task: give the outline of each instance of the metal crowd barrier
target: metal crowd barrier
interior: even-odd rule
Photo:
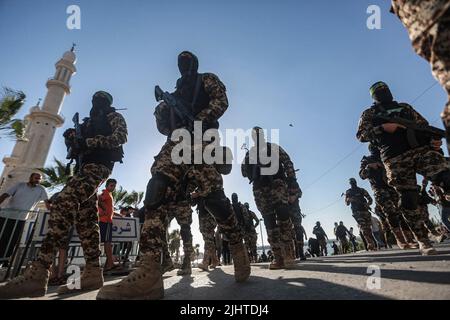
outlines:
[[[36,259],[40,247],[48,229],[48,224],[49,212],[46,210],[32,210],[28,211],[11,209],[0,209],[0,263],[7,263],[7,269],[3,281],[18,275],[25,264]],[[113,217],[113,234],[112,243],[115,248],[122,246],[123,243],[133,243],[128,257],[132,259],[138,256],[139,250],[140,226],[138,218],[131,218]],[[69,251],[67,257],[71,264],[75,259],[83,257],[81,242],[76,232],[73,232],[68,248]]]

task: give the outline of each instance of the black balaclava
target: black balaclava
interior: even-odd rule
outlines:
[[[238,195],[235,193],[233,193],[232,196],[232,201],[233,203],[237,203],[238,201]]]
[[[100,116],[105,115],[113,111],[115,109],[113,108],[112,107],[113,99],[112,95],[107,92],[103,91],[98,91],[93,95],[92,100],[92,108],[90,112],[90,117],[95,118],[99,117]]]
[[[387,84],[381,81],[374,83],[370,88],[370,93],[373,100],[378,104],[384,104],[389,103],[393,101],[393,97],[391,92]]]
[[[349,182],[352,188],[356,188],[357,186],[357,184],[356,179],[352,178],[351,179],[350,177]]]
[[[198,58],[194,54],[188,51],[184,51],[179,54],[178,59],[178,66],[181,76],[181,77],[177,82],[177,89],[183,100],[191,103],[193,99],[198,73],[198,65],[199,67]]]

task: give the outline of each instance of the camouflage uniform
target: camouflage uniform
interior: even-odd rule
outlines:
[[[430,197],[426,191],[426,189],[422,190],[421,191],[419,201],[419,209],[421,220],[421,221],[425,227],[433,236],[438,237],[441,235],[436,229],[431,220],[430,219],[429,211],[428,209],[428,205],[434,203],[434,199]]]
[[[178,143],[168,140],[156,157],[151,169],[152,175],[161,174],[169,178],[171,185],[178,186],[182,184],[183,180],[187,180],[191,186],[195,185],[197,194],[201,198],[213,193],[218,193],[220,197],[226,197],[223,193],[223,180],[221,175],[216,169],[214,165],[200,164],[173,164],[171,154],[174,146]],[[224,113],[228,106],[228,103],[225,91],[225,87],[216,75],[208,73],[203,75],[203,85],[205,90],[211,99],[208,107],[199,112],[195,117],[197,121],[211,122],[215,121]],[[153,211],[146,215],[146,219],[141,236],[141,252],[152,256],[155,261],[160,261],[161,234],[160,230],[164,224],[164,218],[160,212]],[[237,223],[236,219],[228,200],[228,216],[225,220],[216,217],[216,221],[232,243],[238,243],[243,239],[237,229]],[[155,112],[157,122],[164,123],[168,107],[162,102]],[[204,147],[208,143],[204,143]]]
[[[246,246],[250,253],[250,256],[253,262],[257,262],[257,234],[254,222],[256,220],[259,224],[259,220],[255,213],[244,206],[243,215],[243,223],[244,221],[243,227],[244,239]]]
[[[380,219],[383,228],[387,234],[391,230],[393,232],[398,244],[402,247],[413,240],[410,229],[402,213],[402,208],[398,207],[399,200],[399,196],[396,190],[388,184],[388,180],[385,169],[381,160],[378,155],[372,155],[366,156],[361,159],[360,176],[363,180],[368,179],[371,185],[374,195],[376,206],[375,212]],[[380,164],[376,169],[368,166],[371,164]]]
[[[449,99],[442,115],[448,129],[450,117],[450,20],[450,2],[447,0],[430,0],[426,1],[418,0],[392,0],[392,10],[399,18],[407,29],[413,46],[417,54],[426,59],[431,65],[433,74],[447,92]],[[447,141],[448,146],[450,141]]]
[[[372,203],[372,199],[366,190],[362,188],[356,187],[357,188],[352,188],[346,191],[345,198],[347,203],[351,203],[352,207],[353,216],[356,221],[361,232],[366,240],[368,245],[367,248],[371,250],[376,248],[373,238],[372,231],[372,224],[371,215],[369,211],[370,205]],[[363,199],[367,199],[368,203]]]
[[[297,252],[296,256],[301,256],[299,257],[304,258],[304,254],[303,250],[304,244],[304,237],[306,237],[306,233],[302,225],[302,215],[299,200],[302,194],[300,187],[294,188],[289,189],[289,196],[297,199],[289,204],[289,214],[290,218],[293,228],[293,238],[295,242],[296,252]]]
[[[386,170],[389,185],[393,187],[400,195],[403,210],[403,214],[408,224],[422,248],[427,249],[432,247],[427,235],[428,233],[422,222],[420,211],[417,206],[418,196],[416,174],[419,174],[443,187],[448,192],[450,182],[448,165],[443,155],[421,140],[421,142],[415,147],[400,145],[404,150],[400,154],[390,157],[386,156],[382,159]],[[380,143],[380,141],[387,143],[389,135],[396,137],[404,133],[401,130],[399,133],[389,134],[384,132],[381,125],[375,125],[375,117],[378,111],[376,105],[364,111],[361,117],[357,134],[358,139],[362,142],[371,142]],[[416,111],[409,105],[405,103],[398,103],[397,111],[402,118],[410,119],[419,125],[428,125],[428,122]],[[404,143],[409,145],[409,141]]]
[[[271,148],[278,148],[279,154],[280,172],[283,171],[285,176],[280,175],[272,176],[261,176],[258,180],[253,182],[253,192],[256,205],[263,218],[267,232],[268,241],[274,254],[276,260],[283,261],[283,257],[286,257],[285,251],[291,247],[292,241],[291,223],[289,218],[288,201],[288,179],[295,179],[295,172],[293,164],[288,154],[282,148],[275,144],[271,143],[267,143],[267,150],[271,150]],[[241,167],[243,177],[251,177],[251,168],[248,164],[249,155],[255,152],[251,149],[246,155],[244,162]]]
[[[49,230],[42,244],[37,260],[42,263],[45,267],[49,268],[53,261],[57,249],[65,247],[70,228],[74,223],[79,235],[87,265],[95,266],[99,266],[99,258],[101,253],[99,247],[99,230],[97,208],[97,199],[96,195],[98,187],[106,180],[111,173],[111,169],[102,164],[88,163],[82,167],[81,173],[78,173],[70,179],[66,186],[61,191],[51,209],[49,221]],[[118,147],[127,142],[127,129],[125,119],[118,113],[112,111],[107,117],[112,129],[112,134],[109,136],[98,136],[86,139],[87,149],[96,148],[112,149]]]
[[[175,219],[180,227],[180,232],[181,238],[183,242],[183,247],[184,257],[190,258],[193,252],[192,235],[191,231],[192,217],[192,210],[189,201],[183,200],[173,199],[173,200],[160,206],[160,207],[155,210],[161,211],[160,215],[166,217],[166,224],[162,227],[164,228],[161,232],[165,233],[168,229],[172,220]],[[170,255],[168,251],[168,246],[166,237],[164,237],[165,242],[163,245],[163,265],[168,262],[168,265],[171,265],[170,260]]]
[[[215,230],[217,226],[217,223],[213,215],[208,212],[205,208],[203,204],[199,204],[197,207],[198,216],[200,233],[201,233],[204,241],[204,252],[211,254],[216,251]]]
[[[321,226],[320,225],[316,225],[313,229],[313,234],[316,235],[316,239],[318,240],[320,249],[320,255],[328,256],[327,245],[327,240],[328,238],[325,232]]]

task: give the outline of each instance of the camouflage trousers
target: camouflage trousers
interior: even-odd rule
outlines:
[[[405,220],[402,214],[402,209],[400,209],[398,205],[399,197],[397,191],[391,187],[387,188],[373,188],[374,193],[375,201],[381,209],[383,216],[379,216],[380,220],[388,221],[387,222],[390,228],[395,229],[401,227],[401,220]]]
[[[289,204],[289,213],[290,219],[293,225],[294,235],[294,239],[298,242],[303,242],[304,234],[303,234],[301,210],[299,205],[299,201],[298,200],[292,204]]]
[[[446,0],[393,0],[393,7],[402,22],[407,29],[414,48],[416,52],[430,63],[434,77],[436,78],[447,92],[448,96],[448,100],[443,112],[442,117],[449,136],[450,120],[450,20],[450,2]],[[450,140],[447,138],[447,147],[450,151]]]
[[[426,206],[421,206],[420,205],[419,210],[421,214],[420,216],[421,218],[421,223],[423,223],[423,224],[428,231],[430,233],[434,236],[439,236],[440,234],[436,229],[434,225],[430,219],[430,217],[427,204]]]
[[[74,224],[80,239],[86,263],[93,266],[99,266],[99,258],[101,253],[99,244],[100,238],[97,207],[97,192],[98,188],[108,177],[111,173],[110,169],[102,165],[96,164],[87,164],[83,168],[81,173],[73,176],[59,194],[51,209],[48,223],[49,227],[48,232],[42,244],[37,260],[49,269],[56,254],[56,250],[60,248],[66,248],[70,239],[68,239],[70,229]]]
[[[253,192],[256,205],[262,215],[267,232],[268,241],[271,247],[272,251],[276,252],[278,249],[278,253],[286,245],[292,242],[292,226],[289,218],[288,197],[288,191],[286,182],[281,179],[275,179],[269,184],[259,185],[253,186]]]
[[[341,253],[344,254],[348,252],[349,250],[349,244],[348,240],[346,236],[342,236],[344,237],[338,237],[338,241],[339,239]]]
[[[318,239],[320,251],[321,255],[325,255],[324,256],[328,255],[327,246],[327,242],[326,238],[323,237],[323,238]]]
[[[217,223],[215,219],[201,204],[198,208],[198,212],[199,226],[200,232],[204,241],[204,252],[210,252],[216,249],[215,234],[215,230],[217,226]]]
[[[192,256],[193,248],[191,228],[192,220],[192,211],[189,201],[183,200],[163,204],[155,210],[146,210],[146,215],[144,224],[141,232],[140,245],[140,252],[144,255],[151,255],[154,260],[161,264],[163,254],[166,260],[170,256],[168,253],[167,232],[171,221],[175,218],[180,227],[180,232],[183,243],[184,256]]]
[[[199,164],[176,164],[172,162],[172,152],[177,143],[168,140],[163,146],[160,152],[156,157],[151,169],[152,175],[160,174],[169,178],[173,186],[187,185],[187,194],[195,190],[197,195],[200,199],[213,194],[226,206],[222,209],[227,212],[226,217],[215,217],[220,228],[233,244],[242,241],[242,236],[238,228],[238,223],[230,202],[226,197],[223,191],[223,182],[222,177],[213,165]],[[148,210],[141,235],[140,244],[142,254],[149,255],[155,261],[159,263],[161,259],[161,248],[164,240],[161,231],[163,228],[166,218],[166,214],[158,210]]]
[[[257,257],[257,234],[256,230],[250,230],[252,231],[246,230],[244,233],[244,238],[245,244],[249,252],[249,256],[251,260],[256,261]]]
[[[355,219],[362,234],[366,240],[367,241],[368,247],[376,248],[376,245],[373,238],[372,229],[372,224],[371,215],[369,211],[354,211],[353,214],[354,219]]]
[[[416,174],[417,173],[434,182],[437,175],[444,171],[449,170],[448,165],[444,157],[439,153],[427,146],[408,151],[401,155],[387,160],[384,162],[390,185],[395,188],[397,192],[408,191],[413,191],[418,193]],[[412,231],[416,239],[426,245],[431,245],[428,236],[428,232],[423,223],[421,214],[418,208],[414,210],[403,209],[403,215]]]
[[[162,211],[161,216],[166,216],[166,223],[163,230],[164,234],[168,229],[172,220],[175,219],[180,227],[180,232],[181,238],[183,242],[183,246],[184,256],[190,257],[193,252],[192,235],[191,231],[192,217],[192,210],[190,204],[186,199],[182,201],[166,203],[161,206],[156,210]],[[167,239],[163,238],[166,242],[163,246],[164,253],[167,257],[168,248]]]

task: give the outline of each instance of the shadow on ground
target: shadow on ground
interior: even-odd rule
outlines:
[[[283,300],[316,299],[386,299],[379,295],[349,287],[328,282],[323,280],[297,277],[298,278],[286,278],[270,279],[252,275],[248,281],[243,283],[235,283],[234,276],[226,273],[220,269],[216,269],[205,275],[205,283],[200,287],[192,288],[193,279],[183,278],[177,283],[165,290],[165,299],[182,299],[190,300],[194,299],[205,300],[238,300],[242,299],[249,300]]]

